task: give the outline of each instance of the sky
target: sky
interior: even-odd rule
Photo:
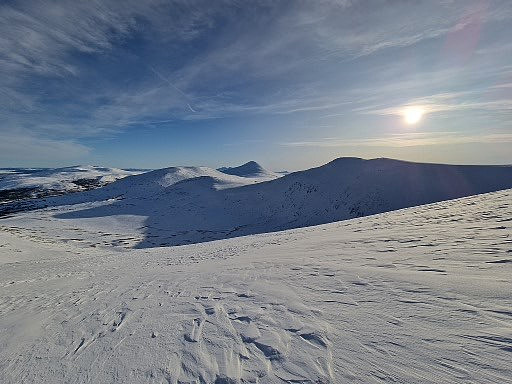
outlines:
[[[89,164],[120,167],[153,168],[182,165],[204,165],[214,167],[240,164],[252,159],[272,170],[298,170],[320,165],[340,156],[354,156],[366,158],[387,157],[416,161],[469,164],[512,164],[512,2],[508,0],[250,0],[229,0],[17,1],[3,0],[0,9],[0,167],[47,167]],[[421,119],[413,124],[406,123],[408,109],[420,110]]]

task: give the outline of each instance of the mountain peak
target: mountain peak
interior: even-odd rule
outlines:
[[[241,165],[241,167],[248,166],[254,167],[258,167],[262,169],[262,167],[255,161],[252,160],[245,163],[246,164]]]
[[[244,177],[259,177],[264,176],[266,177],[275,176],[273,173],[265,169],[259,164],[255,161],[249,161],[237,167],[224,167],[217,169],[221,172],[226,174]]]

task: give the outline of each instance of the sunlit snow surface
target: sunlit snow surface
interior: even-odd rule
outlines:
[[[0,383],[71,383],[284,383],[512,383],[512,189],[318,226],[184,246],[129,249],[138,233],[131,219],[123,230],[122,217],[111,217],[117,223],[91,221],[76,227],[74,238],[61,234],[43,210],[0,221]]]

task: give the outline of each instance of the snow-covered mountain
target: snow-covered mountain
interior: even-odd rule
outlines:
[[[465,383],[510,383],[512,341],[511,248],[512,189],[317,226],[179,247],[127,249],[144,231],[144,220],[137,227],[128,206],[139,203],[126,195],[123,215],[109,216],[109,209],[119,215],[121,206],[103,206],[105,217],[82,215],[82,219],[56,219],[53,214],[80,207],[53,207],[0,220],[0,383],[5,384],[30,383],[225,383],[406,383],[410,384]],[[486,173],[497,171],[478,188],[473,184],[480,176],[480,170],[434,167],[435,171],[417,170],[423,166],[379,161],[358,163],[367,170],[352,176],[330,172],[351,169],[357,161],[340,161],[313,171],[315,179],[306,173],[297,174],[283,185],[316,184],[328,177],[339,186],[342,179],[352,180],[350,185],[361,186],[363,177],[384,171],[383,180],[393,174],[384,167],[409,169],[414,181],[441,170],[459,182],[467,180],[466,189],[448,188],[453,193],[468,193],[501,185],[490,183],[495,177],[508,178],[507,169],[482,168]],[[173,184],[174,177],[164,171],[153,174],[160,185],[153,184],[148,193],[158,191],[161,197],[151,203],[163,203],[166,199],[188,198],[201,184],[207,190],[216,182],[202,176]],[[167,215],[168,224],[182,219],[167,212],[171,204],[152,207]],[[222,195],[226,191],[253,189],[257,185],[215,190]],[[99,193],[102,189],[67,196],[62,199]],[[188,205],[178,202],[184,211],[198,209],[189,201]],[[163,225],[160,235],[168,238]]]
[[[123,227],[138,228],[139,248],[186,244],[314,225],[375,214],[418,205],[504,189],[512,187],[512,166],[462,166],[414,163],[387,159],[366,160],[355,158],[340,158],[321,167],[294,173],[272,180],[229,175],[206,167],[178,167],[159,170],[125,178],[98,189],[82,193],[42,200],[34,204],[33,208],[50,206],[46,220],[54,220],[54,227],[63,229],[73,221],[81,225],[85,222],[103,227],[112,226],[112,219],[121,222]]]
[[[254,161],[250,161],[240,166],[234,167],[222,167],[217,170],[226,174],[244,177],[251,177],[264,178],[269,180],[274,179],[281,176],[280,174],[269,171],[263,168],[261,165]]]
[[[141,174],[145,170],[128,170],[84,165],[86,166],[76,166],[61,168],[39,169],[0,169],[0,201],[7,201],[19,199],[41,197],[72,192],[81,191],[102,186],[129,175]]]
[[[510,293],[512,189],[512,166],[458,166],[414,163],[385,159],[366,160],[344,157],[320,167],[269,180],[264,177],[231,175],[205,167],[174,167],[128,176],[97,189],[31,201],[0,222],[0,382],[9,384],[21,382],[242,383],[366,383],[371,382],[436,383],[506,383],[511,374]],[[179,247],[166,246],[198,243]]]

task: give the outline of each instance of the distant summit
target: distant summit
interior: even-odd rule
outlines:
[[[258,177],[275,178],[279,176],[275,173],[264,169],[261,165],[254,161],[250,161],[242,165],[235,167],[224,167],[218,168],[218,172],[219,171],[226,174],[238,176],[243,177]]]

